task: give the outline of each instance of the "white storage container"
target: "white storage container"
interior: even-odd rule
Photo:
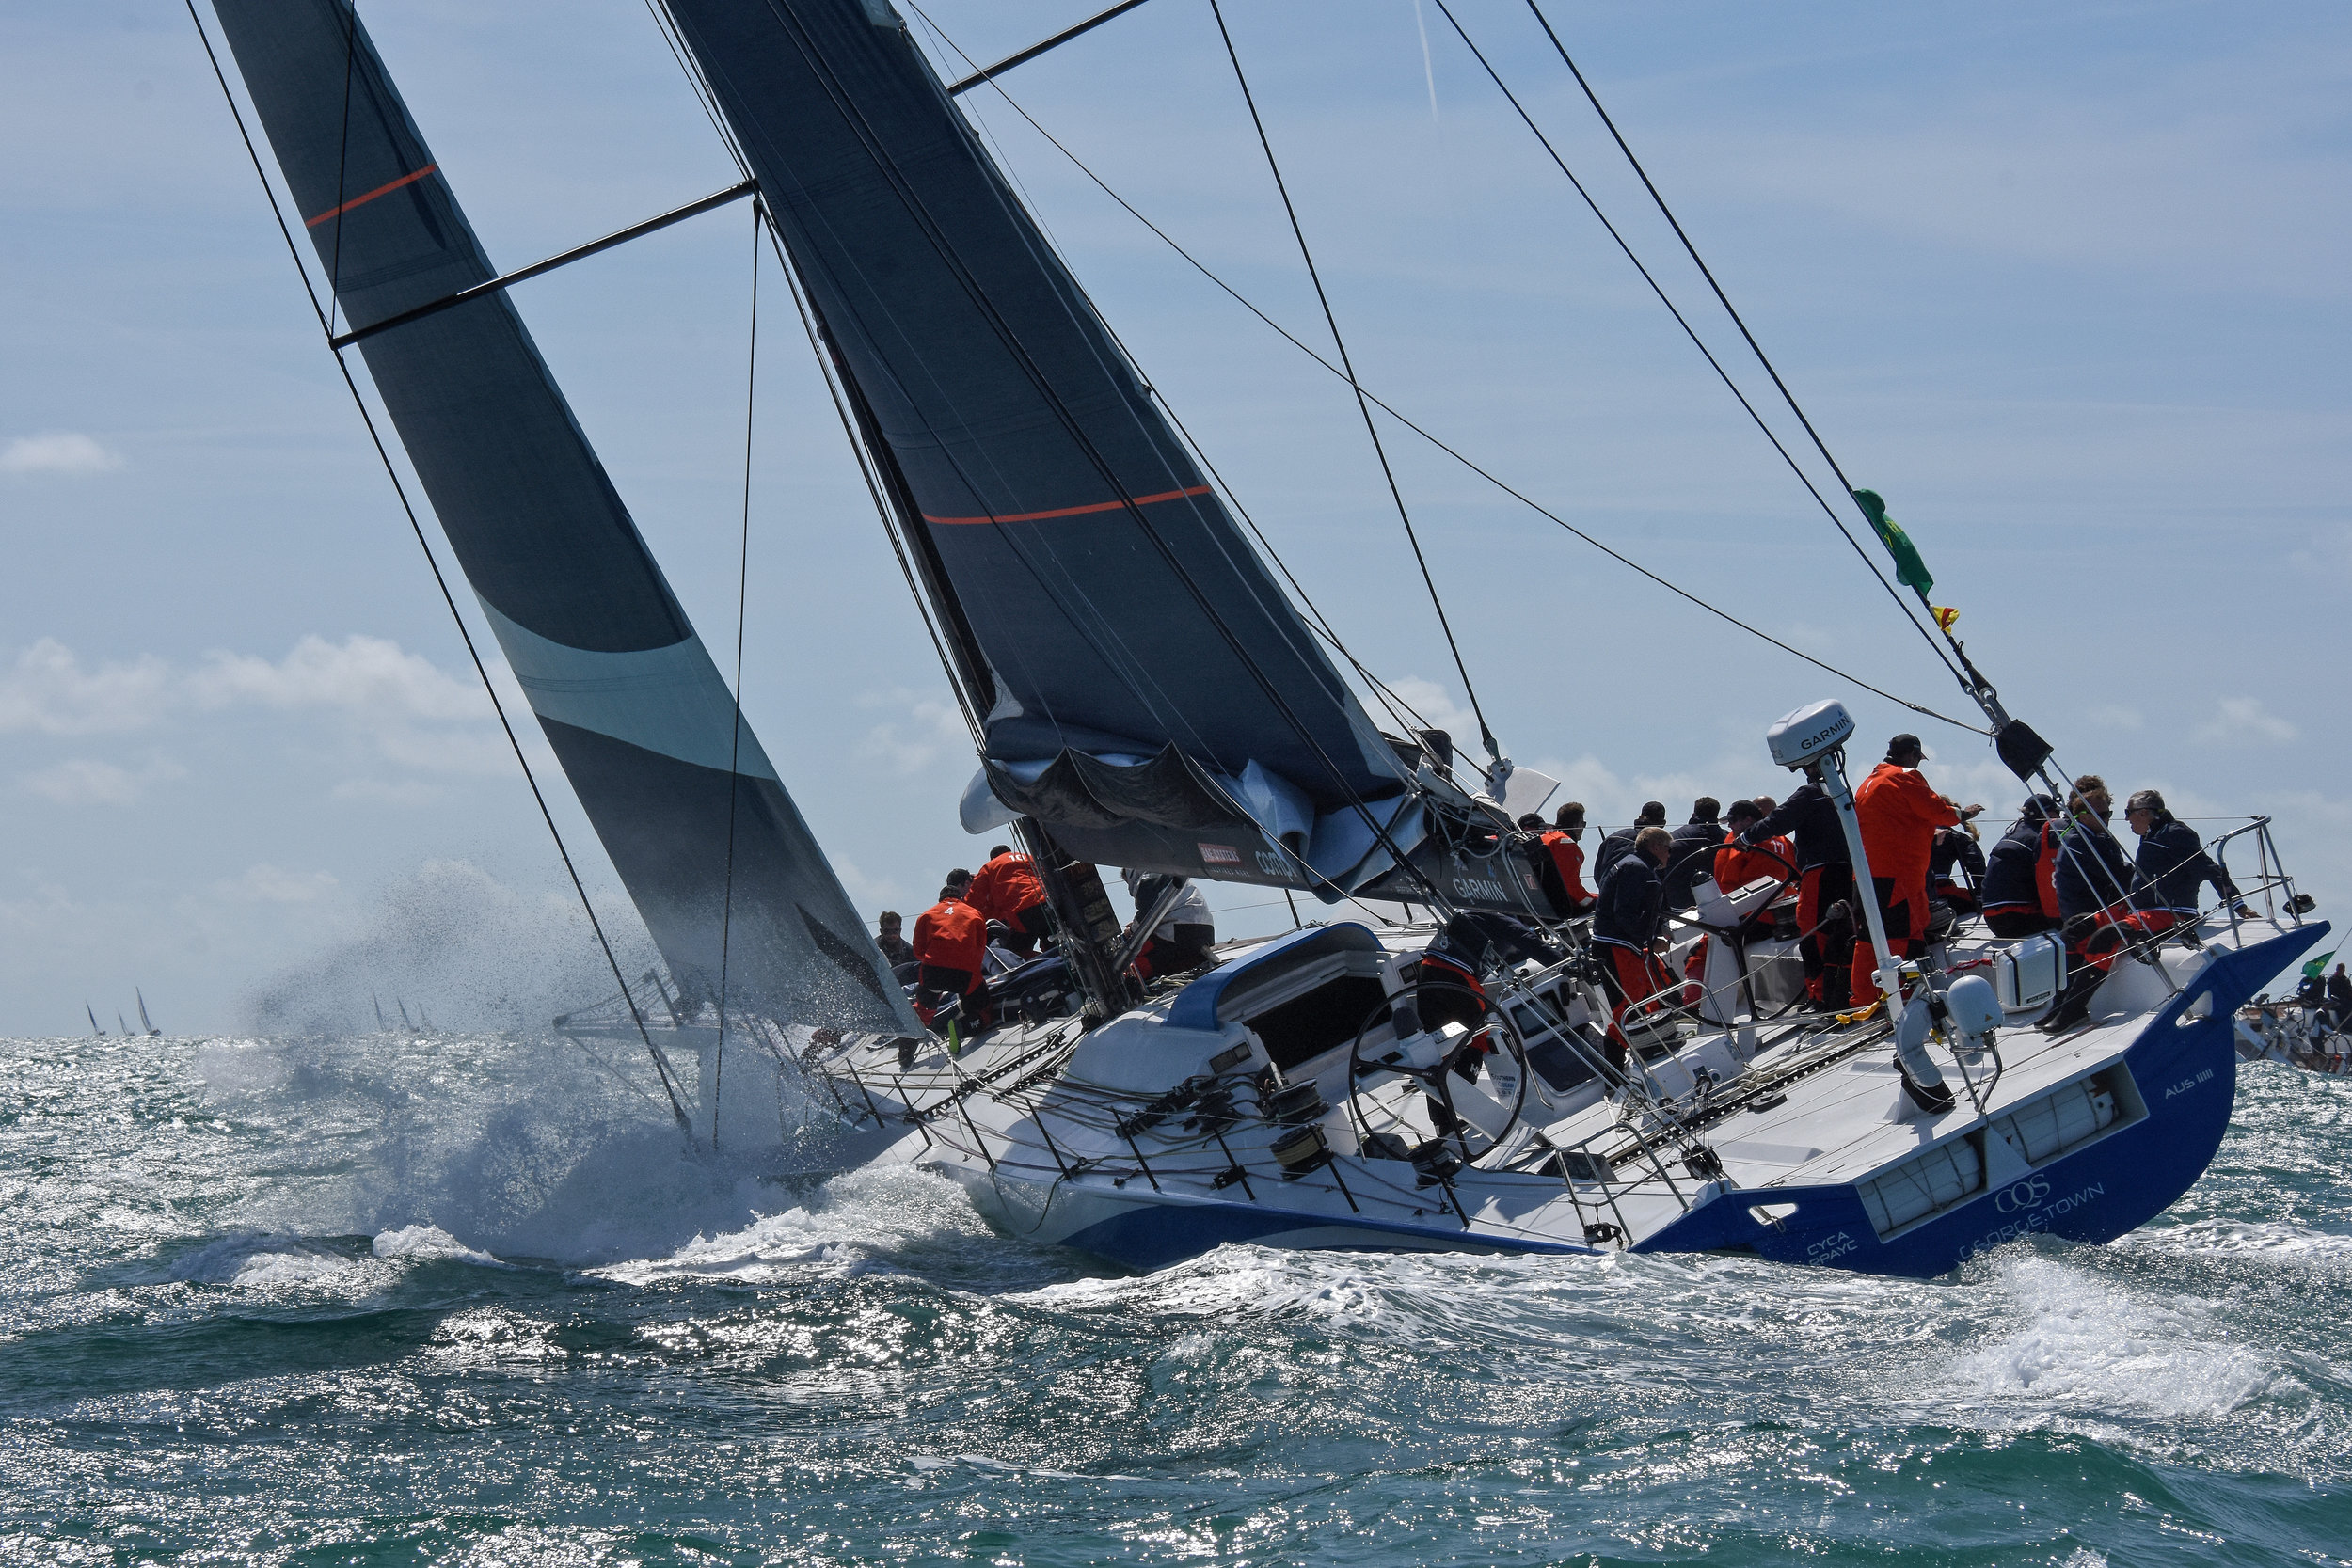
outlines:
[[[1994,962],[1994,984],[2002,1010],[2012,1018],[2045,1008],[2057,996],[2067,975],[2063,944],[2054,935],[2042,934],[2026,938],[1995,956]]]

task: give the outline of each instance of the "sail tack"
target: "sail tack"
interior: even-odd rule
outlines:
[[[1048,825],[1073,851],[1118,863],[1237,879],[1313,883],[1295,864],[1304,856],[1326,880],[1362,871],[1375,836],[1362,803],[1401,798],[1406,775],[1189,456],[1146,388],[884,0],[670,0],[670,8],[756,177],[866,424],[948,622],[977,644],[965,660],[986,717],[988,794]]]
[[[361,344],[370,371],[461,565],[571,783],[680,988],[698,1000],[718,995],[725,924],[730,1002],[787,1021],[919,1033],[881,956],[757,741],[745,728],[732,778],[738,715],[725,684],[668,586],[507,295],[501,291],[371,336]],[[216,0],[215,8],[309,234],[352,326],[364,327],[496,276],[348,0]],[[732,839],[732,919],[726,918]]]

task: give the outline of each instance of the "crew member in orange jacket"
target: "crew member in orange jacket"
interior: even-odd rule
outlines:
[[[1585,887],[1581,878],[1585,857],[1580,842],[1586,826],[1584,806],[1580,802],[1569,802],[1558,808],[1552,828],[1541,833],[1539,843],[1551,861],[1561,886],[1554,902],[1565,902],[1559,912],[1565,917],[1590,914],[1598,895]]]
[[[927,1026],[952,999],[964,997],[963,1024],[968,1031],[984,1027],[984,964],[988,942],[986,919],[955,887],[943,887],[937,903],[915,919],[911,944],[919,966],[914,1001],[916,1014]]]
[[[1767,815],[1768,809],[1762,800],[1738,800],[1724,810],[1723,819],[1730,836],[1711,852],[1712,879],[1726,895],[1763,878],[1775,879],[1785,886],[1798,878],[1794,847],[1786,837],[1770,837],[1750,845],[1740,836]],[[1702,937],[1693,944],[1685,961],[1684,1005],[1696,1007],[1704,996],[1703,976],[1712,937]],[[1742,924],[1748,935],[1769,934],[1774,924],[1770,899]]]
[[[1916,770],[1925,752],[1916,736],[1902,733],[1890,740],[1887,757],[1854,792],[1854,808],[1892,954],[1900,958],[1925,934],[1929,914],[1928,879],[1935,835],[1940,829],[1960,824],[1982,811],[1980,805],[1963,809],[1933,789]],[[1853,1004],[1866,1005],[1880,996],[1873,975],[1877,959],[1868,942],[1857,940],[1850,974]]]
[[[1039,942],[1050,935],[1048,894],[1030,856],[1015,853],[1009,846],[992,847],[989,859],[973,877],[965,896],[987,919],[1001,922],[1007,928],[1006,945],[1025,958],[1034,954]]]

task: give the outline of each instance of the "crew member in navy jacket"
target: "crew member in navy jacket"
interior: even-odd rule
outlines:
[[[2145,886],[2136,902],[2151,913],[2169,915],[2174,925],[2193,925],[2198,917],[2200,886],[2209,882],[2219,896],[2233,901],[2241,919],[2253,917],[2226,871],[2205,852],[2197,832],[2169,814],[2159,792],[2145,788],[2129,797],[2125,819],[2140,839],[2135,865]]]
[[[2057,929],[2060,922],[2054,880],[2057,837],[2050,821],[2057,809],[2053,797],[2037,794],[2026,799],[2016,820],[1988,854],[1982,887],[1983,911],[1992,936],[2006,939],[2020,938]]]
[[[2111,811],[2105,789],[2088,776],[2069,798],[2074,820],[2058,845],[2054,879],[2071,972],[2067,985],[2041,1027],[2051,1034],[2062,1033],[2088,1019],[2092,996],[2110,969],[2116,955],[2132,942],[2157,937],[2172,924],[2169,913],[2153,915],[2135,906],[2133,895],[2138,883],[2135,866],[2105,825]]]
[[[1662,923],[1664,889],[1660,874],[1675,848],[1672,834],[1661,824],[1643,828],[1635,837],[1632,852],[1620,857],[1602,883],[1591,928],[1612,1007],[1612,1025],[1607,1035],[1612,1067],[1624,1069],[1629,1047],[1621,1026],[1629,1007],[1646,1014],[1670,1008],[1678,990],[1652,946]]]

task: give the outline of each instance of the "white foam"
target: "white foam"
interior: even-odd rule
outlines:
[[[261,1289],[344,1285],[373,1272],[358,1261],[302,1238],[241,1231],[219,1239],[176,1259],[168,1277],[183,1282]]]
[[[2298,1392],[2303,1386],[2267,1354],[2247,1344],[2233,1342],[2204,1305],[2190,1298],[2149,1299],[2098,1279],[2065,1261],[2025,1256],[1999,1264],[1999,1280],[2025,1321],[2004,1338],[1961,1357],[1951,1370],[1981,1396],[2053,1414],[2213,1419],[2258,1399]]]
[[[888,1259],[904,1247],[930,1242],[983,1238],[989,1234],[960,1188],[946,1180],[901,1166],[876,1166],[830,1179],[803,1204],[757,1219],[742,1229],[707,1237],[700,1235],[664,1259],[626,1262],[596,1271],[605,1276],[636,1284],[682,1275],[725,1277],[755,1283],[815,1268],[854,1272],[888,1266]]]
[[[373,1239],[373,1253],[379,1259],[411,1260],[456,1259],[485,1265],[505,1267],[500,1260],[486,1253],[467,1246],[439,1227],[429,1225],[414,1225],[379,1234]]]
[[[2287,1220],[2248,1222],[2217,1218],[2153,1227],[2137,1232],[2116,1244],[2124,1248],[2186,1254],[2222,1253],[2258,1256],[2296,1262],[2332,1262],[2352,1257],[2352,1235],[2319,1231]]]

